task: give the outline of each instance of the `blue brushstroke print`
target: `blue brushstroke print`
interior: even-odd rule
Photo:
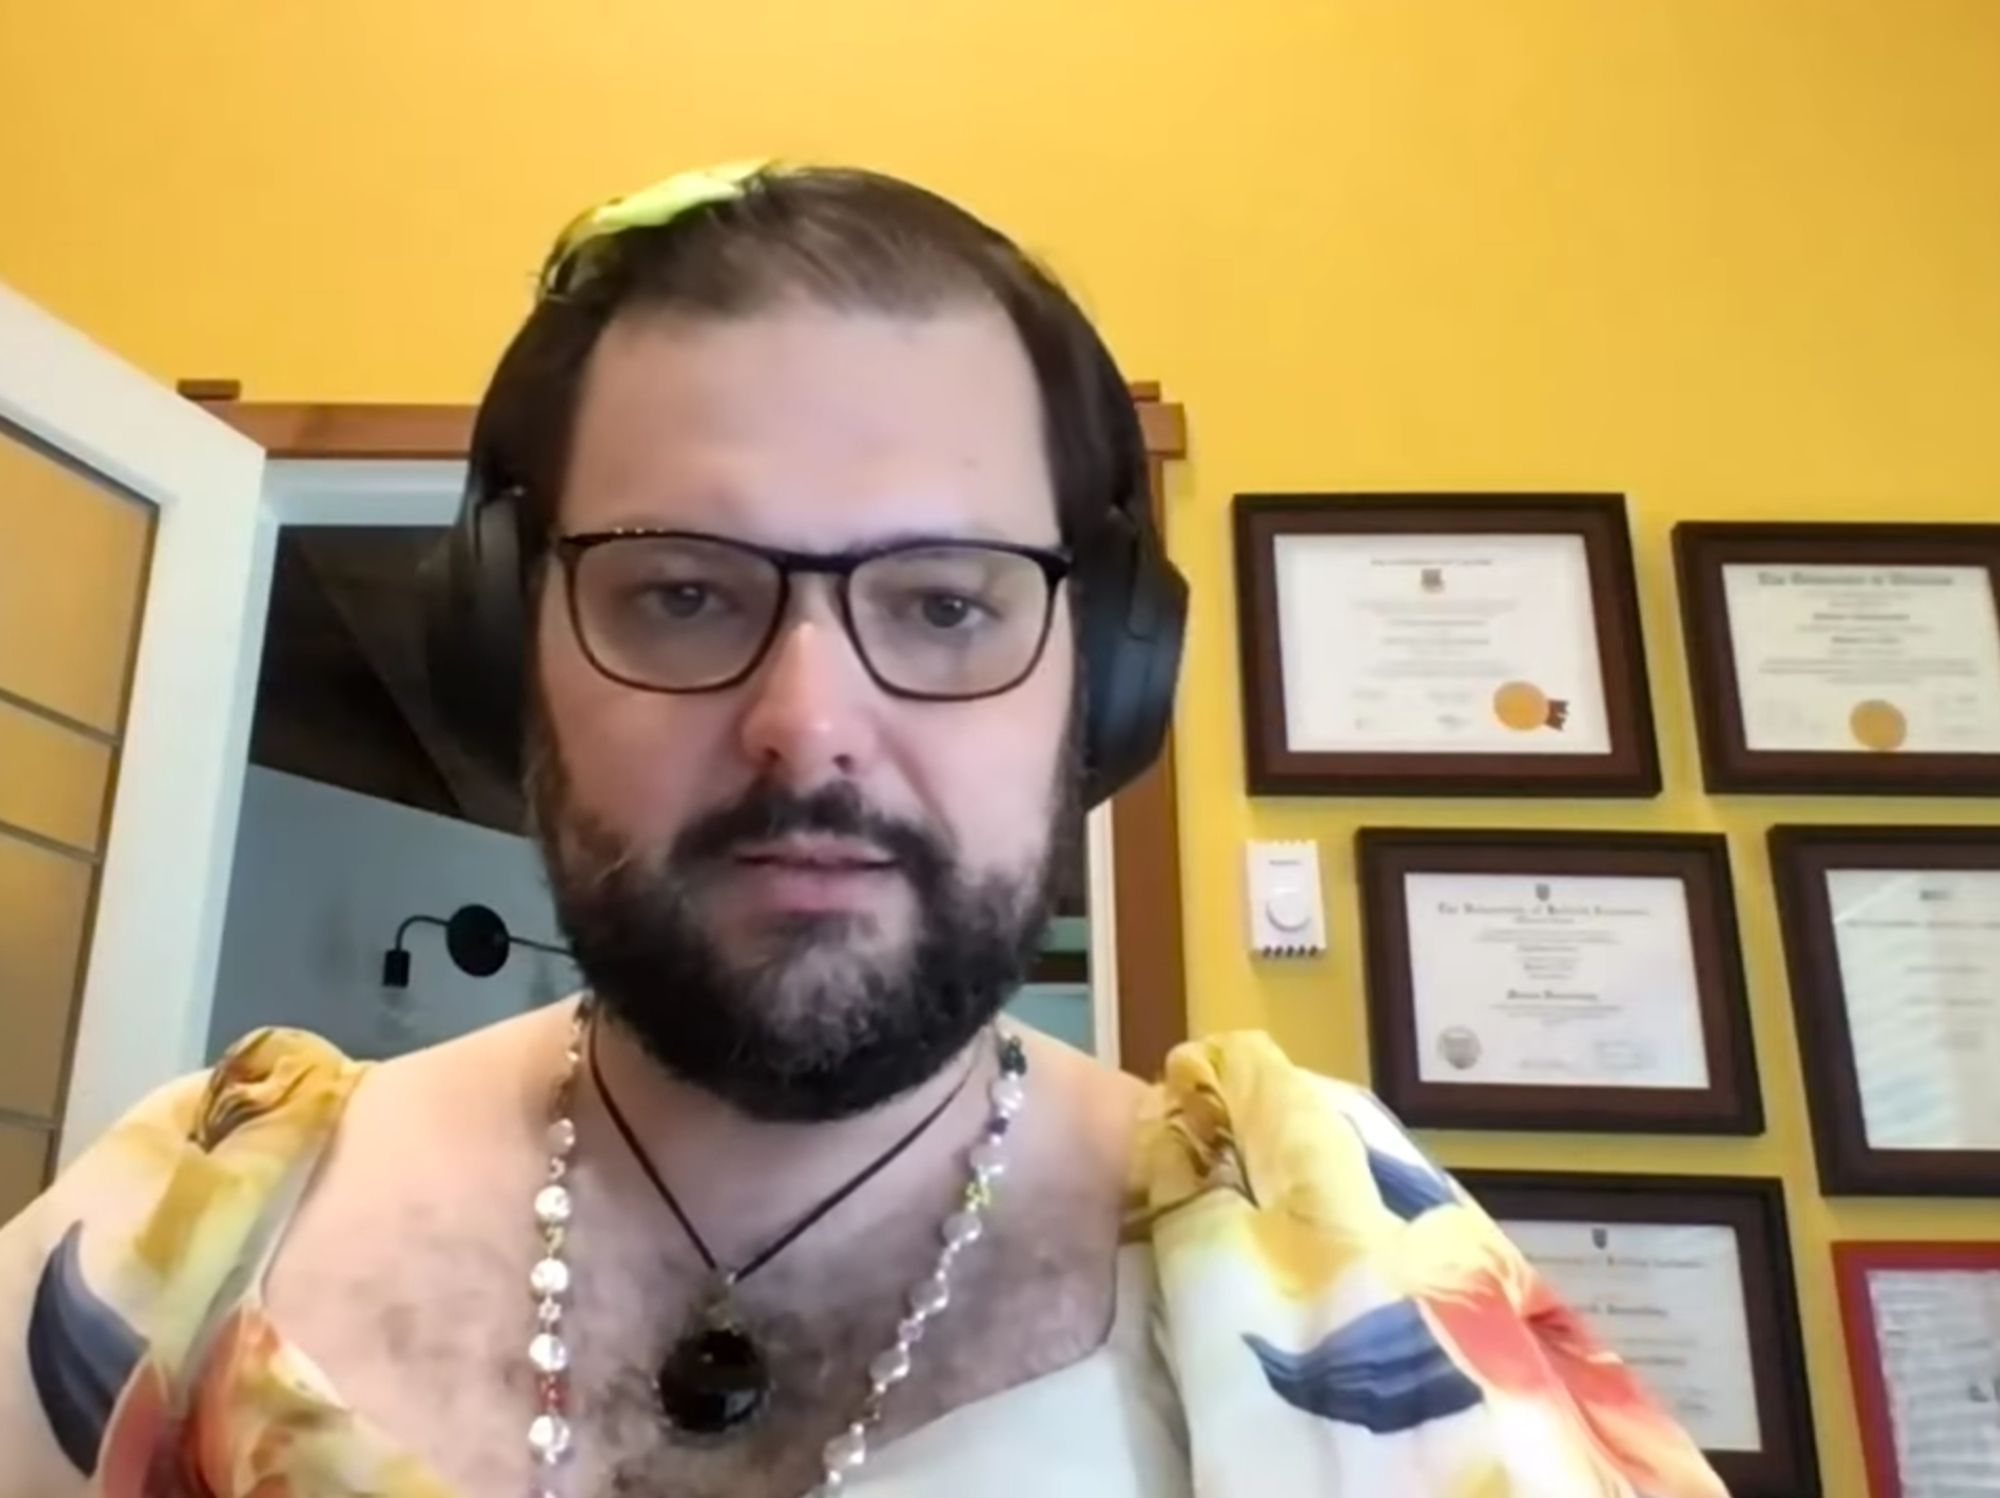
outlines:
[[[103,1437],[118,1398],[145,1353],[145,1343],[112,1308],[88,1287],[81,1272],[80,1225],[72,1225],[48,1258],[34,1295],[27,1335],[27,1351],[33,1385],[59,1447],[78,1471],[87,1476],[94,1474]]]
[[[1457,1199],[1448,1180],[1441,1172],[1427,1164],[1400,1160],[1364,1145],[1370,1171],[1384,1206],[1404,1221],[1411,1221],[1436,1208],[1455,1204]]]
[[[1360,1426],[1376,1434],[1392,1434],[1477,1406],[1483,1397],[1478,1386],[1457,1368],[1424,1321],[1414,1301],[1402,1300],[1366,1313],[1306,1351],[1291,1354],[1250,1333],[1244,1336],[1275,1392],[1296,1408],[1337,1422]]]

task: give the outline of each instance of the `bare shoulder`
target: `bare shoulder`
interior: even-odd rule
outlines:
[[[270,1265],[262,1288],[269,1314],[359,1414],[388,1430],[407,1425],[407,1370],[454,1368],[467,1389],[477,1385],[494,1356],[478,1339],[483,1330],[512,1327],[501,1306],[513,1307],[532,1241],[521,1215],[545,1164],[543,1141],[548,1101],[572,1008],[562,1003],[372,1067],[356,1088],[337,1132]],[[418,1446],[443,1434],[409,1431]]]
[[[1116,1115],[1137,1108],[1151,1089],[1138,1078],[1041,1031],[1020,1027],[1011,1032],[1019,1036],[1029,1061],[1031,1073],[1051,1085],[1066,1099]]]
[[[470,1185],[500,1173],[538,1149],[553,1059],[560,1056],[572,1006],[566,1003],[539,1009],[372,1067],[356,1088],[276,1268],[310,1256],[316,1239],[338,1242],[350,1229],[417,1200],[435,1202],[449,1198],[455,1185]]]
[[[387,1137],[407,1126],[419,1127],[476,1115],[489,1124],[538,1112],[545,1105],[551,1062],[561,1055],[575,1005],[566,1001],[510,1018],[448,1041],[377,1064],[354,1096],[347,1125],[354,1137]]]
[[[1018,1032],[1029,1061],[1030,1139],[1038,1142],[1036,1153],[1057,1176],[1072,1178],[1076,1187],[1114,1200],[1123,1192],[1133,1135],[1150,1088],[1137,1078],[1046,1034],[1024,1029]]]

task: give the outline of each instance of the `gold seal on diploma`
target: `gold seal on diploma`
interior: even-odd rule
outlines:
[[[1519,732],[1531,732],[1544,727],[1560,731],[1566,722],[1569,710],[1567,701],[1551,698],[1539,687],[1524,681],[1509,681],[1494,692],[1493,709],[1496,719],[1507,728]]]
[[[1908,724],[1904,713],[1892,703],[1872,698],[1857,704],[1850,715],[1850,729],[1855,740],[1867,749],[1884,752],[1900,749],[1908,738]]]

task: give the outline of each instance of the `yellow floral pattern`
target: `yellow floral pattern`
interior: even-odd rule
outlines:
[[[1557,1300],[1486,1217],[1422,1155],[1370,1096],[1292,1067],[1267,1038],[1242,1034],[1178,1048],[1152,1101],[1133,1157],[1133,1230],[1151,1234],[1161,1292],[1162,1340],[1187,1417],[1194,1491],[1202,1498],[1319,1494],[1361,1498],[1727,1498],[1699,1452]],[[234,1047],[162,1140],[158,1121],[121,1125],[106,1145],[159,1165],[160,1198],[103,1294],[84,1280],[74,1228],[47,1261],[30,1322],[30,1371],[57,1442],[104,1498],[450,1498],[450,1490],[403,1447],[353,1414],[265,1315],[258,1289],[270,1254],[364,1070],[321,1041],[295,1032],[263,1031]]]
[[[1171,1056],[1135,1153],[1133,1193],[1152,1240],[1161,1283],[1165,1345],[1184,1402],[1200,1498],[1246,1498],[1267,1494],[1414,1495],[1473,1498],[1728,1498],[1700,1451],[1558,1299],[1499,1230],[1366,1093],[1293,1067],[1265,1035],[1242,1034],[1181,1046]]]

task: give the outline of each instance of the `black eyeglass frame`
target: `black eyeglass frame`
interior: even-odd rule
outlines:
[[[1074,571],[1074,559],[1065,551],[1008,542],[948,536],[903,537],[874,546],[833,553],[801,552],[698,531],[675,529],[623,528],[557,535],[551,544],[563,570],[568,614],[574,635],[586,659],[604,677],[632,689],[670,695],[699,695],[732,689],[750,678],[763,663],[786,624],[795,573],[833,577],[835,602],[844,633],[873,683],[888,695],[906,700],[940,702],[980,701],[1012,692],[1031,676],[1045,654],[1060,586]],[[762,559],[777,568],[780,586],[768,629],[741,670],[722,680],[693,687],[669,687],[627,677],[605,665],[594,648],[582,621],[577,576],[583,555],[596,548],[624,540],[684,540],[722,547]],[[1020,557],[1037,564],[1047,581],[1044,615],[1033,651],[1021,671],[1001,685],[975,693],[938,693],[909,690],[886,679],[873,661],[854,622],[849,594],[852,575],[863,565],[886,556],[942,548],[985,551]]]

